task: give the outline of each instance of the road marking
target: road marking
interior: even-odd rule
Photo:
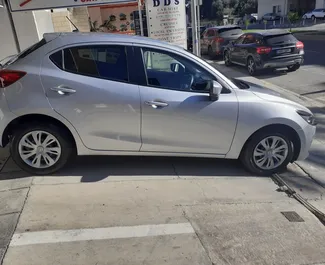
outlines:
[[[43,231],[22,233],[13,235],[10,245],[11,247],[18,246],[41,244],[58,243],[82,241],[97,240],[120,239],[159,236],[165,235],[188,234],[196,233],[190,223],[179,223],[177,224],[170,224],[148,225],[133,226],[117,227],[99,228],[87,229],[65,230]]]

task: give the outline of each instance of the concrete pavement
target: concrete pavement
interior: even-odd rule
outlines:
[[[2,252],[6,252],[3,265],[75,264],[208,264],[325,264],[324,227],[317,218],[299,203],[282,192],[277,192],[278,186],[269,178],[253,176],[244,171],[237,161],[230,161],[209,159],[97,157],[84,157],[77,160],[75,165],[54,176],[33,177],[23,173],[9,160],[0,176],[0,185],[3,191],[2,201],[6,202],[5,213],[14,212],[10,214],[0,215],[2,234]],[[316,184],[297,167],[290,167],[285,177],[292,180],[291,185],[312,202],[323,204],[322,197],[325,190]],[[296,212],[304,221],[290,222],[281,212]],[[14,238],[6,251],[13,232]],[[16,196],[8,195],[8,191]]]

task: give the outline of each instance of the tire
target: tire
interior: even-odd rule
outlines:
[[[225,51],[224,56],[225,65],[228,67],[232,66],[233,65],[230,59],[230,55],[228,51]]]
[[[312,15],[311,19],[314,21],[316,17],[313,15]]]
[[[306,20],[307,18],[306,14],[305,16],[304,14],[303,19]]]
[[[279,131],[271,130],[266,131],[261,131],[256,133],[251,139],[248,143],[246,143],[240,157],[241,162],[247,170],[253,173],[260,175],[270,175],[284,171],[293,158],[293,143],[289,140],[288,133]],[[273,139],[279,140],[279,144],[283,144],[285,151],[279,151],[275,158],[272,154],[268,154],[257,156],[259,155],[254,156],[254,154],[262,154],[255,150],[260,150],[264,146],[260,143],[267,139]],[[262,166],[258,166],[258,162],[262,163],[264,158],[269,155],[273,157],[266,160]],[[267,168],[268,163],[273,160],[274,165],[273,169],[272,167]],[[270,140],[268,145],[272,147],[272,143]],[[280,155],[284,158],[280,159]],[[275,160],[279,158],[279,161]],[[275,164],[278,163],[278,165]]]
[[[211,60],[215,59],[216,57],[215,53],[214,55],[213,52],[212,48],[210,45],[208,48],[208,55]]]
[[[74,144],[66,130],[51,124],[29,124],[14,133],[11,143],[10,149],[11,155],[16,164],[22,169],[34,175],[48,175],[60,170],[76,155],[76,149]],[[22,153],[29,154],[30,156],[24,160],[21,155]],[[40,141],[44,145],[37,144],[33,137],[36,136],[37,140],[41,139]],[[32,153],[36,153],[37,154],[30,155]],[[44,144],[46,140],[47,145]],[[51,150],[46,149],[47,148],[51,148]],[[35,135],[32,135],[33,131]],[[34,163],[34,166],[30,165]],[[49,153],[45,152],[48,150]],[[51,138],[46,138],[48,136]]]
[[[297,65],[293,65],[286,67],[288,68],[288,72],[293,72],[297,71],[300,67],[300,64],[295,64]]]
[[[251,57],[249,57],[247,61],[247,69],[249,73],[251,76],[255,76],[257,72],[256,65],[256,64],[253,58]]]

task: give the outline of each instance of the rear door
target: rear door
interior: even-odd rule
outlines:
[[[247,58],[249,54],[254,53],[255,48],[256,44],[256,38],[254,34],[247,34],[241,45],[241,48],[238,55],[238,62],[241,64],[246,64]]]
[[[241,48],[243,42],[246,36],[247,35],[243,34],[235,41],[234,42],[230,49],[230,53],[231,61],[236,62],[234,63],[238,63],[240,62],[240,58]]]
[[[287,34],[275,35],[273,35],[264,37],[264,41],[265,45],[272,48],[271,52],[269,54],[265,55],[265,59],[270,60],[282,59],[292,57],[299,55],[301,49],[297,49],[296,44],[299,41],[290,33]]]
[[[41,72],[41,80],[48,99],[53,109],[71,123],[76,128],[86,148],[98,150],[139,151],[141,145],[140,128],[140,98],[138,85],[133,83],[129,75],[132,60],[133,50],[131,46],[117,45],[90,45],[70,46],[47,55],[43,60]]]

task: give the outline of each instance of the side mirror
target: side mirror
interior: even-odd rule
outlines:
[[[170,68],[172,72],[176,73],[180,72],[180,73],[185,71],[184,67],[180,64],[178,63],[171,63]]]
[[[218,100],[223,88],[221,84],[216,81],[212,81],[210,85],[210,89],[209,94],[211,102],[212,101],[216,101]]]

